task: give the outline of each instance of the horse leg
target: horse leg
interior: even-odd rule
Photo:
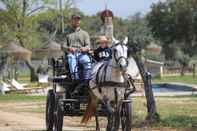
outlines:
[[[107,131],[117,131],[119,130],[120,120],[120,107],[121,103],[118,103],[116,108],[115,109],[115,110],[112,108],[110,104],[105,104],[105,106],[107,114],[108,122],[107,127]]]
[[[107,124],[107,128],[106,131],[113,131],[113,111],[110,105],[108,104],[106,104],[104,105],[106,110],[108,122]]]
[[[100,129],[98,117],[98,113],[97,109],[95,114],[96,124],[96,131],[100,131]]]
[[[111,109],[108,115],[108,118],[107,131],[113,131],[113,111]]]

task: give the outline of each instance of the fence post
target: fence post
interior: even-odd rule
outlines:
[[[161,66],[160,67],[160,78],[163,78],[164,74],[164,70],[163,67],[164,69],[163,65]]]

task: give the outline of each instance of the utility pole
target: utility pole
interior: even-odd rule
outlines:
[[[59,0],[59,5],[61,17],[61,21],[60,26],[61,24],[61,30],[63,34],[64,32],[64,17],[62,5],[62,0]]]

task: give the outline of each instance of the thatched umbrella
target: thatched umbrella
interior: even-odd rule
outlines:
[[[10,43],[6,45],[1,48],[0,49],[0,53],[7,54],[9,56],[10,56],[15,60],[30,60],[31,58],[32,52],[27,49],[22,47],[18,45],[13,42]]]
[[[32,52],[27,49],[20,46],[13,42],[10,43],[6,45],[1,48],[0,49],[0,55],[3,56],[7,56],[6,60],[7,62],[3,64],[6,64],[7,72],[8,72],[8,76],[11,80],[11,78],[16,78],[16,63],[18,60],[22,60],[30,62],[31,58]]]
[[[49,42],[42,47],[38,49],[36,49],[32,52],[34,52],[34,57],[37,58],[50,58],[59,57],[63,55],[64,54],[62,50],[61,49],[61,45],[55,42],[55,41],[51,41]]]

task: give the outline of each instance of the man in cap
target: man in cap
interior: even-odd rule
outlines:
[[[81,18],[82,17],[78,14],[74,14],[71,18],[71,26],[65,29],[66,42],[63,44],[62,48],[68,52],[68,56],[67,54],[68,59],[69,69],[72,75],[72,79],[77,80],[81,79],[80,78],[78,68],[78,64],[81,64],[83,68],[82,74],[82,78],[83,80],[87,80],[91,79],[91,61],[89,55],[88,57],[88,52],[90,49],[90,38],[88,33],[80,28]]]

